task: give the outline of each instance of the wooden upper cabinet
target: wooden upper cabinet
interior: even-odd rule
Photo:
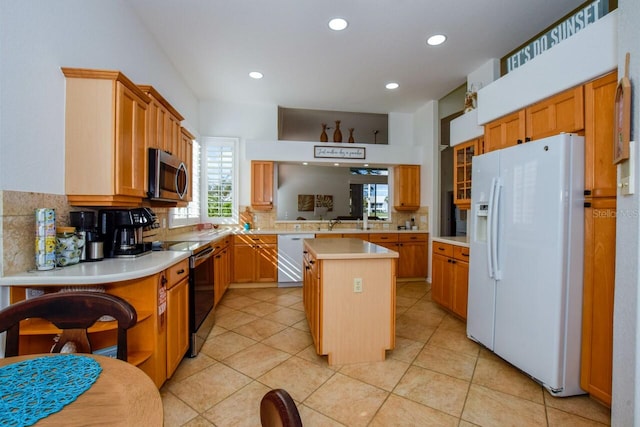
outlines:
[[[553,96],[526,108],[526,138],[533,140],[539,139],[555,135],[562,132],[576,132],[584,129],[584,95],[582,85]]]
[[[482,154],[483,144],[483,138],[480,137],[455,146],[454,151],[454,203],[461,209],[466,210],[470,209],[471,199],[471,191],[472,159],[474,155]]]
[[[178,154],[186,166],[189,179],[189,182],[185,199],[188,202],[192,201],[193,197],[193,182],[194,178],[193,167],[193,142],[195,137],[184,128],[180,127],[180,144]]]
[[[584,86],[585,104],[585,189],[594,197],[615,197],[617,180],[616,175],[616,167],[613,163],[613,152],[614,104],[617,85],[617,72],[615,71],[588,83]]]
[[[65,189],[70,205],[91,206],[139,206],[145,196],[146,160],[145,152],[147,132],[146,117],[149,100],[146,94],[121,73],[117,71],[62,68],[66,81],[65,132]]]
[[[147,85],[139,85],[139,88],[150,98],[148,121],[148,147],[153,148],[157,148],[170,153],[176,156],[180,157],[181,131],[181,122],[184,118],[180,114],[153,86]]]
[[[485,152],[491,151],[508,147],[518,144],[555,135],[564,132],[578,132],[584,130],[584,93],[582,85],[553,96],[520,110],[485,124]]]
[[[255,210],[269,210],[273,209],[273,192],[274,166],[272,161],[251,161],[252,178],[251,205]]]
[[[519,110],[487,124],[484,127],[484,152],[488,152],[504,148],[515,145],[524,141],[526,128],[525,123],[525,110]]]
[[[399,165],[394,167],[394,208],[398,211],[415,211],[419,209],[420,205],[420,165]]]

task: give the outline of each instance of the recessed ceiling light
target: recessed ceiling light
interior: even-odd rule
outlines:
[[[345,19],[341,18],[334,18],[330,20],[328,24],[329,28],[335,31],[340,31],[346,29],[348,25],[348,23]]]
[[[446,37],[445,35],[437,34],[439,35],[434,35],[429,37],[427,40],[427,44],[432,46],[436,46],[441,44],[445,42],[446,41]]]
[[[394,82],[389,82],[391,83],[388,83],[384,86],[388,89],[392,89],[390,90],[397,89],[399,86],[399,84]]]
[[[254,79],[259,79],[263,78],[263,74],[261,72],[255,71],[253,71],[249,73],[249,76]]]

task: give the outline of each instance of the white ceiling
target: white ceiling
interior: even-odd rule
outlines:
[[[378,113],[413,112],[430,100],[437,100],[466,82],[466,76],[492,58],[500,58],[582,4],[584,0],[274,0],[128,0],[143,22],[200,100],[228,100],[241,103],[278,105],[282,107]],[[328,30],[327,21],[336,15],[349,20],[349,27],[340,33]],[[427,36],[443,32],[449,39],[444,45],[433,47],[426,45]],[[389,81],[399,82],[400,87],[392,92],[383,87]],[[255,70],[262,72],[265,78],[258,80],[249,78],[248,73]]]

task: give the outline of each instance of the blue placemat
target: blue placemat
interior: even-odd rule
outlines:
[[[98,377],[102,369],[98,362],[90,357],[72,354],[61,354],[54,356],[43,356],[0,367],[0,426],[31,426],[41,419],[62,409],[91,387]]]

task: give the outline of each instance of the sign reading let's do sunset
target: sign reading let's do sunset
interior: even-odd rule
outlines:
[[[523,65],[537,56],[556,45],[562,42],[581,30],[594,23],[607,14],[610,10],[610,2],[613,10],[617,5],[617,1],[603,0],[595,0],[583,4],[580,8],[542,32],[542,33],[502,59],[502,69],[503,73],[508,73]]]

